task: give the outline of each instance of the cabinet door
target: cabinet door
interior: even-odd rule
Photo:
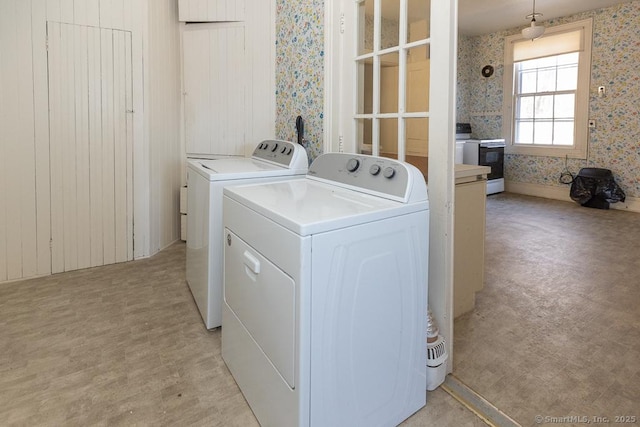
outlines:
[[[245,7],[244,0],[179,0],[179,21],[188,22],[221,22],[244,21],[245,17]]]
[[[245,126],[247,119],[245,100],[246,84],[245,26],[238,24],[226,25],[185,31],[183,37],[183,45],[185,128],[186,150],[188,154],[205,154],[244,155],[245,135]]]

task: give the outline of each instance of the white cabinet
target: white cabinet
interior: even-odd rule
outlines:
[[[245,46],[245,27],[241,24],[231,24],[212,28],[193,29],[186,30],[183,35],[185,140],[187,154],[213,154],[244,155],[246,106],[246,94],[247,70]]]
[[[200,23],[184,25],[182,31],[183,101],[184,137],[187,156],[210,155],[250,155],[258,142],[265,139],[275,138],[276,91],[275,78],[275,19],[276,9],[275,0],[246,0],[245,22]]]
[[[244,0],[179,0],[178,6],[179,14],[179,21],[188,22],[220,22],[241,21],[245,21],[245,4]]]

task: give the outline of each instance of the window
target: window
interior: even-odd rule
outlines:
[[[508,142],[506,153],[582,158],[586,158],[588,122],[591,31],[591,19],[547,29],[547,36],[534,41],[523,40],[520,35],[508,37],[505,41],[504,133]]]

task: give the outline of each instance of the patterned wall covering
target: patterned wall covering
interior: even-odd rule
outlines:
[[[323,142],[324,64],[324,0],[277,0],[276,36],[276,137],[282,139],[296,141],[295,119],[299,114],[304,118],[306,147],[311,161],[321,153]]]
[[[593,17],[593,40],[590,108],[590,118],[597,120],[597,128],[590,132],[589,154],[587,160],[568,159],[568,168],[575,173],[584,166],[607,168],[612,170],[618,183],[628,196],[640,198],[640,76],[640,0],[630,2],[611,7],[578,14],[568,17],[542,21],[545,26],[557,25]],[[481,36],[459,38],[457,121],[471,121],[474,137],[486,138],[502,136],[502,82],[504,63],[504,37],[518,32],[520,28]],[[505,179],[517,182],[556,186],[562,186],[557,180],[565,166],[565,159],[561,158],[520,155],[508,155],[505,161]],[[486,64],[494,65],[496,72],[491,78],[485,79],[479,72]],[[607,87],[607,97],[597,98],[597,87],[602,85]]]

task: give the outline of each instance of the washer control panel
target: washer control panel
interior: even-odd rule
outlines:
[[[328,181],[374,194],[404,201],[408,200],[409,194],[412,190],[412,186],[416,180],[420,180],[424,184],[424,178],[417,168],[407,163],[393,159],[357,154],[335,153],[328,153],[317,157],[310,167],[307,176],[315,179]]]
[[[306,158],[306,153],[303,146],[288,141],[278,140],[264,140],[257,145],[252,155],[253,158],[262,160],[266,160],[277,164],[286,167],[292,166],[294,159],[298,157],[301,151],[303,151]]]

